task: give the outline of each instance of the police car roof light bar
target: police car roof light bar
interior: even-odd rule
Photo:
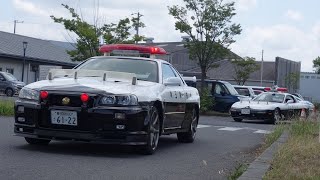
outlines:
[[[146,54],[163,55],[167,54],[165,50],[163,48],[155,46],[149,46],[130,44],[113,44],[109,45],[105,45],[101,46],[99,50],[101,54],[102,53],[112,53],[112,51],[117,50],[126,50],[137,51],[142,54]]]

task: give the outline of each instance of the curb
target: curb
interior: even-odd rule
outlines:
[[[269,169],[271,165],[271,162],[275,153],[277,152],[281,145],[285,143],[288,139],[289,135],[287,131],[284,131],[280,137],[268,148],[256,159],[250,164],[248,168],[238,179],[239,180],[262,180],[265,174]]]

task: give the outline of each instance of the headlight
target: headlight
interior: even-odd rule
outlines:
[[[26,99],[35,100],[39,100],[39,91],[27,88],[23,88],[20,90],[19,97],[19,98]]]
[[[109,96],[105,96],[100,100],[100,104],[103,105],[125,105],[123,106],[130,105],[138,105],[138,100],[137,96],[133,95],[107,95]]]

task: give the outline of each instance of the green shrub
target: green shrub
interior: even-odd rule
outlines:
[[[204,89],[203,92],[200,93],[200,111],[201,113],[205,113],[211,110],[214,104],[214,102],[209,90],[208,89]]]
[[[320,107],[320,103],[316,102],[312,103],[314,104],[316,110],[319,110]]]
[[[12,101],[5,101],[1,100],[0,103],[0,115],[5,116],[13,116],[14,114],[14,102]]]

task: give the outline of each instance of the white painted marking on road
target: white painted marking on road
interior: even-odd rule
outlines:
[[[223,127],[225,128],[220,128],[217,130],[231,131],[236,131],[244,128],[229,127]]]
[[[270,134],[271,132],[272,131],[262,130],[258,130],[253,133],[264,134]]]
[[[209,125],[200,125],[200,124],[196,127],[199,128],[203,128],[212,127]]]

